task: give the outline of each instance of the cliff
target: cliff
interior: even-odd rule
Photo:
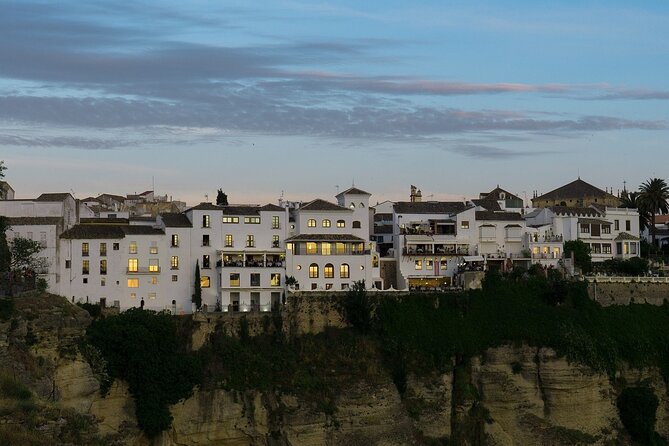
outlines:
[[[522,445],[631,444],[615,406],[623,381],[628,386],[643,382],[651,386],[659,400],[656,431],[666,439],[669,435],[669,400],[664,380],[656,368],[622,370],[615,379],[559,357],[552,349],[532,347],[523,344],[497,346],[467,360],[456,359],[442,371],[409,372],[402,386],[384,364],[380,345],[365,341],[370,350],[359,353],[367,357],[364,369],[337,383],[331,406],[292,390],[235,390],[205,386],[170,408],[173,418],[172,427],[150,441],[137,428],[134,403],[126,384],[116,380],[105,398],[100,395],[99,370],[81,355],[79,344],[91,319],[86,312],[53,295],[15,298],[13,309],[0,319],[0,444],[119,444],[164,446],[181,445],[266,445],[270,446],[305,445],[424,445],[457,444]],[[333,312],[320,312],[310,307],[299,315],[309,325],[340,325]],[[200,332],[197,343],[207,345],[206,337]],[[194,324],[193,330],[214,331]],[[349,351],[350,360],[356,360],[357,351]],[[305,325],[292,324],[302,333]],[[30,395],[15,391],[24,387]]]

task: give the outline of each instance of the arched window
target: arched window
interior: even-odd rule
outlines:
[[[359,205],[360,208],[364,208],[364,203],[361,202]]]
[[[317,264],[316,263],[312,263],[309,267],[309,278],[318,278],[319,276],[319,268]]]
[[[350,276],[350,269],[348,264],[345,263],[340,265],[340,278],[349,278]]]
[[[307,223],[307,226],[310,227],[316,227],[316,220],[314,219],[309,219]]]
[[[356,208],[355,207],[355,203],[352,203],[348,206],[352,209]]]
[[[331,264],[329,263],[324,266],[324,278],[334,278],[334,266]]]
[[[345,228],[345,221],[343,220],[337,220],[337,228]]]
[[[322,227],[325,228],[330,228],[331,226],[331,221],[328,219],[323,219],[322,223]]]
[[[352,224],[352,228],[357,229],[355,228],[359,229],[361,228],[361,224],[360,221],[353,221]]]

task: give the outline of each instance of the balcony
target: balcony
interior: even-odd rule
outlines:
[[[135,269],[128,268],[126,269],[126,273],[130,275],[139,274],[156,274],[160,273],[160,269],[161,270],[159,266],[151,266],[149,267],[139,267]]]
[[[224,258],[217,261],[216,267],[233,268],[282,268],[284,265],[284,261],[283,256],[273,255],[262,256],[258,255],[226,255],[222,257]]]

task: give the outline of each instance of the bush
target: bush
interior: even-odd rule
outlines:
[[[22,400],[29,400],[32,396],[32,392],[20,381],[10,376],[6,375],[0,375],[0,396],[11,399]]]
[[[622,422],[632,439],[645,445],[650,445],[654,443],[656,417],[656,413],[659,403],[658,399],[651,388],[644,386],[639,387],[629,387],[623,390],[617,400],[617,405]]]
[[[14,307],[14,303],[12,299],[8,299],[2,298],[0,301],[0,320],[5,320],[5,321],[10,319],[13,313]]]
[[[78,302],[76,305],[81,308],[87,311],[92,318],[96,319],[100,317],[102,310],[100,305],[98,304],[94,304]]]
[[[356,330],[362,333],[366,333],[370,332],[372,328],[375,308],[374,304],[370,298],[365,288],[365,282],[363,280],[354,283],[352,288],[348,292],[345,298],[341,304],[340,310],[346,322]]]

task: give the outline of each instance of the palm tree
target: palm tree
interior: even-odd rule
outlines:
[[[625,208],[633,209],[637,209],[639,216],[639,225],[640,231],[645,230],[649,225],[649,213],[645,207],[643,203],[639,192],[629,192],[624,190],[620,197],[620,207]]]
[[[657,178],[653,178],[648,180],[639,187],[640,199],[643,206],[650,215],[651,244],[655,247],[655,234],[656,230],[655,223],[655,216],[658,214],[664,214],[669,213],[669,187],[664,179]]]

